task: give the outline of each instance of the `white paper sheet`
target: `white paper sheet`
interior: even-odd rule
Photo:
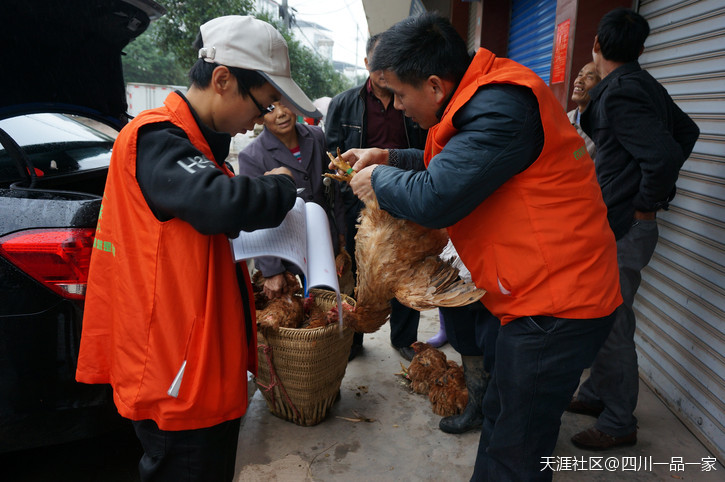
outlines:
[[[335,264],[334,253],[327,216],[322,207],[314,203],[305,203],[301,198],[297,198],[295,205],[288,213],[283,222],[277,228],[262,229],[251,232],[242,231],[237,238],[232,241],[235,259],[239,260],[265,256],[276,256],[292,262],[302,270],[306,280],[306,289],[314,287],[326,287],[339,294],[339,287]]]
[[[251,232],[241,231],[236,239],[232,240],[235,259],[239,260],[265,256],[275,256],[286,259],[298,266],[307,277],[308,266],[307,257],[306,224],[306,212],[305,203],[301,198],[297,198],[295,205],[288,213],[283,221],[277,228],[261,229]]]

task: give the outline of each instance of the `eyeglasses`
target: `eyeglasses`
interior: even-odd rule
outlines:
[[[260,104],[252,94],[250,89],[243,85],[242,86],[243,90],[247,93],[253,102],[260,112],[261,117],[274,111],[275,107],[274,103],[264,108],[261,104]]]

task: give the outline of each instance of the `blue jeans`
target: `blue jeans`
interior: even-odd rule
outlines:
[[[633,307],[634,298],[641,281],[641,271],[650,261],[658,240],[658,229],[656,220],[635,221],[625,236],[617,240],[617,252],[620,275],[621,292],[624,302],[618,309],[612,330],[593,363],[589,376],[579,389],[577,399],[590,404],[605,407],[595,425],[597,429],[615,437],[620,437],[634,432],[638,424],[634,413],[638,401],[639,380],[637,356],[634,338],[636,323]]]
[[[472,480],[493,482],[551,480],[552,474],[544,458],[552,455],[557,440],[561,417],[578,385],[582,371],[590,365],[608,334],[614,319],[614,313],[597,319],[565,319],[541,316],[519,318],[500,327],[496,347],[496,362],[492,378],[483,400],[484,421]]]

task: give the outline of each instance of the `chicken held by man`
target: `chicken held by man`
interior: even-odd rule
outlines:
[[[395,218],[382,209],[374,201],[366,203],[360,214],[358,229],[355,239],[356,247],[357,281],[355,292],[356,305],[346,319],[346,324],[356,331],[370,333],[378,330],[389,317],[391,310],[390,300],[396,298],[403,304],[420,311],[442,306],[447,307],[463,306],[479,300],[486,292],[458,278],[458,269],[437,257],[449,241],[446,229],[429,229],[408,220]],[[336,158],[328,153],[332,163],[344,174],[324,174],[335,179],[349,182],[356,172],[341,158],[339,150]]]

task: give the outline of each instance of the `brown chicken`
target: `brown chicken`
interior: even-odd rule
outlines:
[[[310,329],[325,326],[329,324],[328,317],[328,312],[324,311],[315,301],[314,294],[311,293],[308,298],[305,299],[303,304],[305,321],[301,327]]]
[[[263,290],[266,279],[262,275],[261,271],[258,270],[254,272],[251,280],[255,303],[255,307],[257,311],[265,309],[269,301]],[[295,275],[288,271],[284,272],[285,285],[281,292],[284,294],[300,294],[302,288],[298,279]]]
[[[433,412],[444,417],[462,413],[467,404],[468,398],[468,391],[465,384],[463,371],[462,367],[453,361],[449,360],[447,369],[434,380],[428,392],[429,399],[432,405]]]
[[[303,298],[296,294],[285,294],[269,301],[264,309],[257,312],[257,323],[259,327],[277,329],[281,327],[288,328],[298,328],[302,325],[304,318]]]
[[[411,362],[407,370],[407,375],[411,382],[411,388],[414,392],[422,394],[428,394],[430,388],[436,379],[440,376],[444,374],[448,367],[446,355],[441,351],[426,343],[420,342],[415,342],[411,346],[416,353]]]
[[[289,272],[284,272],[285,285],[280,296],[269,301],[263,290],[265,279],[258,270],[252,277],[253,290],[255,299],[255,307],[257,311],[257,323],[260,328],[277,329],[281,327],[290,328],[297,328],[301,326],[304,320],[304,300],[302,296],[302,288],[296,276]]]
[[[345,322],[358,332],[370,333],[376,331],[385,323],[391,311],[390,299],[396,298],[405,305],[418,310],[423,310],[441,306],[451,307],[467,305],[480,299],[485,292],[459,279],[458,270],[449,263],[441,261],[438,257],[448,241],[447,231],[429,229],[407,220],[396,219],[373,202],[365,205],[360,215],[356,241],[355,255],[357,267],[357,284],[355,290],[356,306]],[[337,159],[328,153],[332,163],[345,175],[325,175],[339,180],[350,181],[356,172],[338,155]]]

